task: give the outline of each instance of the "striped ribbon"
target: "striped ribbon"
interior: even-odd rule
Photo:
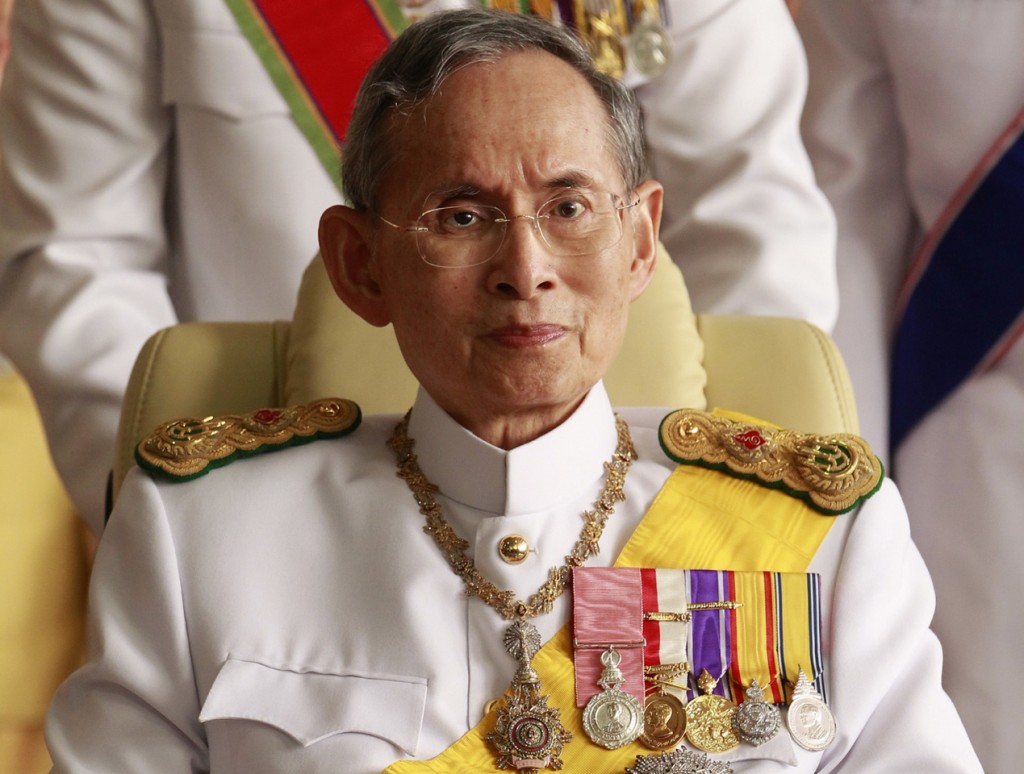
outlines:
[[[287,103],[294,119],[331,178],[340,189],[340,150],[358,89],[370,65],[384,50],[392,39],[410,23],[396,0],[302,0],[226,0],[228,6],[276,87]]]
[[[979,162],[925,238],[909,270],[899,302],[893,352],[890,439],[894,451],[918,423],[966,380],[994,366],[1024,333],[1024,110],[1021,111]]]
[[[778,704],[788,701],[789,683],[795,683],[800,667],[812,678],[819,693],[826,696],[821,634],[822,629],[820,576],[812,573],[752,572],[703,570],[647,569],[641,570],[644,612],[683,612],[691,608],[691,624],[645,621],[645,665],[689,662],[693,679],[705,670],[720,681],[713,692],[739,702],[753,679],[766,689],[766,699]],[[692,609],[696,606],[731,601],[741,603],[737,608]],[[696,693],[692,677],[690,689]]]
[[[645,666],[674,665],[688,664],[690,650],[690,624],[683,621],[662,622],[651,620],[644,620],[643,630],[646,643],[644,654]],[[643,607],[644,612],[659,611],[685,613],[690,599],[689,575],[684,573],[678,583],[658,582],[658,571],[644,568],[641,572]],[[651,686],[650,692],[665,690],[685,702],[686,696],[687,676],[683,673],[668,681],[675,684],[677,688],[655,684]]]

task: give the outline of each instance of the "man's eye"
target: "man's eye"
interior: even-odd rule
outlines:
[[[454,210],[448,214],[444,220],[446,225],[451,228],[458,229],[463,229],[471,227],[479,223],[480,219],[476,213],[466,210]]]
[[[578,218],[585,214],[588,209],[584,200],[574,198],[557,200],[549,210],[548,214],[556,218],[569,220]]]
[[[487,212],[478,208],[460,206],[456,207],[445,207],[430,211],[424,215],[421,221],[432,232],[443,235],[461,235],[474,234],[486,228],[493,218],[489,218]]]

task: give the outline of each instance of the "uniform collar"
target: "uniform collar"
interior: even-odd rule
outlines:
[[[476,509],[499,515],[516,515],[536,512],[556,507],[589,491],[604,474],[603,463],[611,458],[617,442],[613,411],[602,382],[594,386],[576,411],[553,431],[509,452],[485,442],[458,424],[421,388],[418,393],[410,421],[409,430],[421,468],[428,479],[439,487],[445,496]]]

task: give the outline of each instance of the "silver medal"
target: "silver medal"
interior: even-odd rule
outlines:
[[[497,768],[534,772],[547,768],[559,769],[563,766],[560,756],[563,746],[573,739],[571,733],[562,725],[558,708],[547,706],[548,697],[542,693],[541,680],[530,663],[541,645],[540,634],[532,624],[519,618],[505,631],[505,648],[520,664],[509,691],[497,707],[495,729],[485,738],[494,745],[498,754]]]
[[[625,680],[618,667],[622,656],[611,647],[602,654],[601,659],[604,669],[598,683],[604,690],[593,697],[586,705],[583,715],[584,730],[593,742],[608,749],[616,749],[636,740],[644,729],[643,708],[633,695],[623,691],[619,687]]]
[[[787,714],[787,723],[794,740],[803,748],[815,752],[825,750],[835,738],[837,728],[835,719],[819,693],[815,689],[801,668],[798,674],[798,680]]]
[[[625,774],[732,774],[732,768],[726,763],[712,760],[706,753],[697,753],[683,749],[677,749],[659,755],[637,756],[636,763],[633,767],[626,767]]]
[[[647,76],[656,77],[662,74],[667,67],[671,57],[671,44],[664,28],[654,12],[649,9],[645,9],[633,27],[627,43],[627,51],[630,61],[639,73]]]
[[[756,746],[760,745],[772,739],[778,732],[781,725],[781,714],[776,706],[765,701],[763,697],[763,690],[758,684],[756,680],[752,680],[750,685],[745,692],[745,700],[737,709],[732,719],[734,729],[742,740]]]

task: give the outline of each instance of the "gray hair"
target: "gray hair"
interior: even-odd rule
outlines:
[[[609,137],[627,190],[633,190],[646,176],[646,161],[640,110],[632,91],[617,80],[598,71],[584,45],[570,32],[539,18],[502,11],[474,9],[439,12],[415,23],[405,30],[370,68],[358,92],[342,155],[343,191],[351,206],[359,210],[372,210],[383,177],[395,157],[387,120],[394,111],[411,111],[434,95],[450,75],[467,65],[495,61],[513,52],[540,50],[558,57],[583,75],[607,109]]]

